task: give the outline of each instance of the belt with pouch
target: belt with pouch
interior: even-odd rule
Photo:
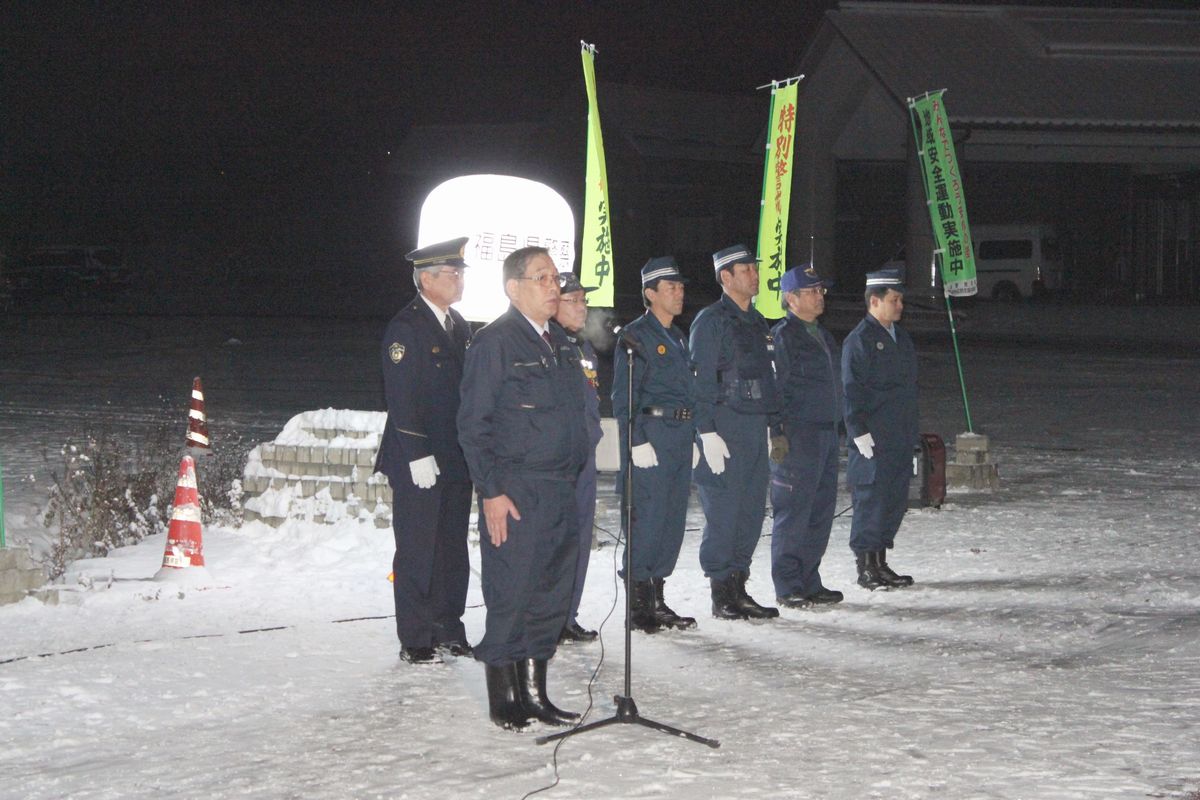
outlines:
[[[643,415],[660,418],[671,419],[681,421],[687,421],[693,419],[693,409],[685,407],[675,408],[656,406],[648,406],[641,409]]]

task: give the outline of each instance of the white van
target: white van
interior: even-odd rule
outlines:
[[[971,225],[979,297],[1010,300],[1040,296],[1059,290],[1062,286],[1063,265],[1053,226],[1044,224],[1017,224],[1003,225],[982,224]]]

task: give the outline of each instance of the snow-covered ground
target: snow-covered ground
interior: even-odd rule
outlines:
[[[1200,502],[1197,327],[1192,309],[995,308],[980,304],[964,325],[964,364],[975,428],[991,435],[1003,486],[994,494],[954,495],[942,510],[910,512],[891,560],[919,581],[913,589],[872,594],[854,587],[847,514],[837,520],[823,574],[847,601],[824,612],[785,610],[779,620],[758,625],[713,621],[696,556],[702,515],[694,502],[679,568],[667,585],[672,606],[700,618],[698,631],[634,637],[633,694],[644,716],[721,740],[716,750],[634,726],[619,725],[569,739],[557,750],[488,723],[482,669],[471,661],[419,668],[398,662],[389,583],[391,534],[368,525],[206,528],[205,556],[218,588],[198,590],[150,581],[162,560],[163,536],[72,567],[56,607],[29,600],[0,611],[0,797],[516,798],[553,781],[555,759],[561,783],[542,796],[568,798],[1200,798],[1200,561],[1196,551]],[[180,409],[180,439],[192,376],[203,376],[213,437],[225,426],[268,440],[298,411],[317,408],[380,408],[375,349],[384,320],[9,316],[0,321],[0,445],[9,541],[46,545],[38,518],[56,448],[90,425],[143,434],[159,417],[163,398]],[[589,720],[609,716],[624,679],[620,611],[604,627],[604,645],[563,647],[550,667],[551,696],[568,709],[588,706],[588,679],[601,660]],[[949,340],[921,344],[922,428],[950,439],[966,425]],[[613,576],[614,546],[594,551],[581,620],[599,626],[620,597]],[[761,600],[770,599],[768,521],[749,588]],[[470,588],[467,634],[479,638],[484,616],[477,579]],[[613,495],[604,491],[598,523],[609,533],[618,528]]]

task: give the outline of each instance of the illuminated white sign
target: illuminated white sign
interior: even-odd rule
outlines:
[[[560,271],[572,271],[574,261],[574,217],[568,204],[559,194],[541,183],[518,177],[495,175],[473,175],[454,178],[439,185],[426,198],[421,211],[417,246],[421,247],[463,236],[469,237],[464,256],[467,264],[463,299],[454,305],[467,320],[488,323],[507,310],[509,303],[502,284],[502,262],[507,255],[522,247],[537,246],[546,248]]]

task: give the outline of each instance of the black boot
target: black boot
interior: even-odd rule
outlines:
[[[888,585],[894,587],[907,587],[913,585],[914,581],[912,576],[898,574],[887,564],[886,557],[886,548],[875,552],[877,567],[880,578]]]
[[[521,700],[517,666],[514,662],[500,666],[485,665],[485,670],[489,703],[489,715],[493,723],[508,730],[520,730],[526,727],[530,719],[530,714],[525,708]]]
[[[718,619],[739,620],[746,618],[735,602],[736,591],[735,582],[736,578],[732,575],[724,579],[710,578],[713,617]]]
[[[662,627],[680,629],[688,629],[695,628],[697,624],[695,618],[682,616],[679,615],[666,605],[664,598],[665,579],[660,577],[652,579],[654,595],[654,617]]]
[[[740,610],[744,618],[753,619],[767,619],[779,617],[779,608],[762,606],[755,601],[745,589],[748,578],[748,572],[737,572],[732,576],[735,593],[733,602]]]
[[[879,573],[874,552],[856,553],[856,560],[858,575],[857,582],[859,586],[873,591],[879,588],[885,588],[889,585],[883,580]]]
[[[548,699],[546,690],[547,660],[529,658],[517,662],[516,666],[521,702],[527,712],[539,721],[554,725],[573,725],[580,720],[581,714],[564,711],[558,708]]]
[[[633,628],[647,633],[656,633],[663,627],[655,613],[655,588],[651,580],[644,581],[633,581],[632,586],[631,623]]]

